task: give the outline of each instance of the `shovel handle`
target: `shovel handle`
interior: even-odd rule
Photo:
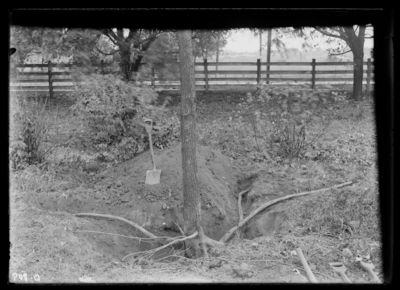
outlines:
[[[366,268],[367,272],[368,271],[374,282],[381,283],[380,279],[378,277],[374,271],[370,268]]]
[[[342,278],[343,281],[347,283],[353,283],[351,281],[344,272],[340,272],[340,274]]]
[[[309,280],[312,283],[317,283],[317,281],[308,264],[300,248],[297,248],[296,251],[306,272]]]
[[[149,142],[152,159],[153,165],[153,170],[156,170],[155,158],[154,156],[153,147],[152,140],[151,131],[148,131],[149,138]]]

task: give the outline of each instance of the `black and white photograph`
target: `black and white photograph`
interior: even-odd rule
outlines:
[[[390,284],[392,279],[393,223],[393,106],[393,10],[378,8],[307,9],[303,8],[196,8],[75,8],[9,8],[8,82],[9,166],[9,241],[8,284],[274,284]]]

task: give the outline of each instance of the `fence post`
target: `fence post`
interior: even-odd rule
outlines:
[[[371,90],[371,68],[372,70],[371,62],[371,58],[368,58],[367,69],[367,93],[369,94]]]
[[[151,70],[151,85],[154,89],[155,85],[155,72],[154,65]]]
[[[104,75],[105,74],[104,69],[104,60],[101,60],[100,64],[101,74]]]
[[[53,99],[53,80],[52,73],[51,62],[49,59],[48,64],[48,77],[49,87],[49,91],[50,99]]]
[[[261,79],[261,60],[259,59],[257,59],[257,84],[259,84]]]
[[[314,89],[315,87],[315,82],[316,68],[316,64],[315,59],[312,59],[312,81],[311,88]]]
[[[207,93],[209,88],[208,79],[208,72],[207,63],[207,59],[204,59],[204,66],[205,82],[205,86]]]

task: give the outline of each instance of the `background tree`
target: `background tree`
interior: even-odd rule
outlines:
[[[178,47],[178,43],[176,34],[172,32],[166,32],[159,36],[156,41],[153,42],[146,54],[143,60],[145,63],[149,64],[148,69],[152,68],[153,66],[158,76],[159,77],[163,77],[167,79],[174,79],[179,78],[179,74],[180,76],[178,61],[177,63],[179,52]]]
[[[227,39],[230,35],[230,31],[222,30],[200,30],[193,32],[192,40],[193,42],[193,55],[195,59],[198,58],[208,59],[214,56],[219,55],[220,50],[227,44]]]
[[[40,56],[42,62],[45,62],[56,59],[63,55],[61,43],[64,32],[62,29],[51,29],[36,27],[23,27],[13,26],[10,30],[10,46],[17,48],[16,57],[18,63],[22,65],[28,61],[30,57],[36,56]]]
[[[123,75],[126,80],[130,80],[133,73],[137,73],[142,63],[142,60],[153,42],[163,33],[163,31],[157,30],[148,30],[133,28],[126,28],[128,29],[118,28],[114,29],[108,28],[107,29],[99,30],[107,37],[108,37],[113,44],[118,47],[119,59],[119,64]]]
[[[132,76],[135,76],[142,64],[143,59],[151,45],[163,32],[158,30],[149,30],[133,28],[106,28],[104,29],[92,30],[72,29],[68,31],[63,43],[66,46],[74,49],[75,60],[83,62],[85,65],[90,65],[92,55],[98,58],[110,57],[119,65],[121,73],[125,81],[132,80]]]
[[[143,74],[150,73],[149,68],[154,67],[157,71],[158,75],[167,78],[175,78],[180,74],[177,63],[178,49],[178,43],[176,35],[173,31],[150,30],[126,28],[82,29],[71,29],[67,28],[55,29],[20,27],[14,27],[12,31],[12,43],[17,49],[21,63],[31,56],[40,56],[43,62],[64,56],[69,58],[82,72],[93,73],[97,66],[107,64],[111,72],[116,72],[118,67],[125,81],[136,80],[139,70],[143,67]],[[195,56],[206,58],[214,57],[226,44],[229,31],[210,31],[196,31],[192,37]],[[146,68],[141,65],[145,62],[148,64]]]
[[[196,130],[195,77],[193,56],[192,52],[191,31],[185,30],[177,33],[179,48],[179,52],[181,76],[181,136],[183,184],[183,188],[184,210],[183,214],[184,218],[184,231],[186,235],[191,235],[197,230],[202,241],[203,248],[206,256],[204,241],[204,235],[202,227],[200,200],[197,177]],[[199,243],[198,239],[189,240],[194,251],[195,256],[199,256]]]
[[[372,38],[372,36],[366,36],[366,25],[356,25],[352,27],[314,27],[315,31],[317,31],[322,34],[330,38],[334,38],[342,40],[346,45],[341,45],[335,49],[336,53],[330,53],[330,55],[340,55],[345,54],[351,52],[353,53],[354,71],[353,94],[353,98],[358,101],[362,99],[362,91],[363,71],[364,49],[364,43],[366,38]]]
[[[329,44],[335,45],[335,48],[331,49],[328,56],[341,55],[351,52],[353,53],[354,70],[353,93],[353,98],[358,101],[362,98],[363,63],[364,59],[364,43],[366,38],[373,38],[373,36],[366,33],[367,28],[372,27],[369,25],[355,25],[351,27],[338,26],[336,27],[311,27],[309,28],[305,27],[287,28],[281,29],[282,33],[300,37],[304,39],[303,47],[315,47],[319,45],[321,40],[320,36],[323,36],[325,41]],[[319,40],[319,43],[315,44],[315,40]]]

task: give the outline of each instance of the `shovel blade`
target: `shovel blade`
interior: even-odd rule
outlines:
[[[342,263],[338,262],[331,262],[333,263],[329,263],[329,264],[334,271],[339,273],[340,272],[345,272],[346,270],[346,268]]]
[[[150,185],[159,184],[160,182],[161,170],[148,170],[146,173],[146,179],[145,183]]]

